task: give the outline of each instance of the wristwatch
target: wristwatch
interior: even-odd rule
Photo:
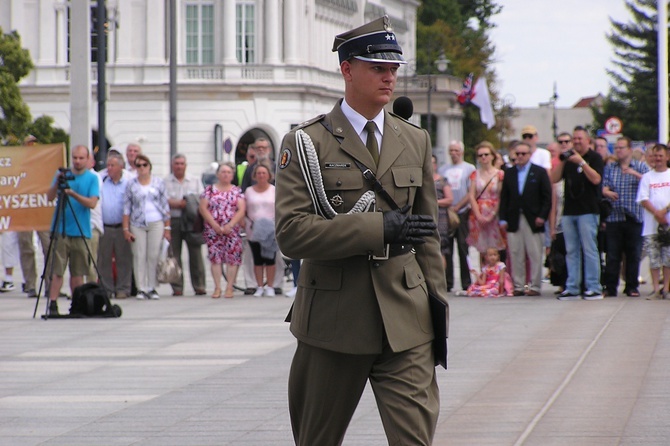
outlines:
[[[578,166],[583,168],[583,166],[587,164],[585,161],[583,161],[579,164],[580,165]]]

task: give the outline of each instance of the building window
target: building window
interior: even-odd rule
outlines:
[[[197,65],[210,65],[214,63],[214,6],[212,2],[191,2],[186,5],[186,63]]]
[[[245,64],[252,64],[256,62],[256,39],[257,35],[256,31],[255,4],[248,2],[241,2],[236,5],[236,55],[238,62]]]

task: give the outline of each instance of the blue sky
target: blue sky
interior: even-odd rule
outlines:
[[[498,76],[498,89],[501,97],[513,98],[515,107],[531,107],[549,100],[553,93],[553,86],[556,81],[559,98],[557,103],[558,107],[570,107],[582,97],[608,92],[610,80],[605,70],[612,67],[613,50],[605,36],[611,29],[609,16],[619,21],[629,22],[629,15],[623,0],[497,0],[503,7],[503,11],[492,19],[497,26],[490,34],[496,48],[494,67]]]

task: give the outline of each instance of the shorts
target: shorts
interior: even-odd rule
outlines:
[[[261,254],[261,247],[259,242],[248,241],[250,246],[253,258],[254,266],[273,266],[275,263],[275,255],[270,259],[262,257]]]
[[[651,235],[647,235],[643,237],[643,252],[648,255],[651,269],[659,269],[662,267],[666,267],[670,268],[670,246],[662,247],[658,242],[655,233]]]
[[[53,274],[59,276],[63,276],[69,260],[69,267],[70,275],[74,277],[88,275],[89,269],[88,250],[86,244],[86,238],[82,237],[72,237],[66,236],[63,238],[58,235],[54,242],[56,247],[54,254]]]

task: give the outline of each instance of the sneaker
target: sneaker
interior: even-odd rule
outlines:
[[[467,291],[465,290],[460,290],[455,293],[456,296],[467,296]]]
[[[160,299],[160,295],[158,294],[156,290],[152,289],[146,294],[148,294],[148,298],[152,300],[158,300]]]
[[[120,293],[116,293],[115,298],[121,300],[126,299],[128,298],[128,294],[124,292],[118,292]]]
[[[290,291],[289,291],[284,295],[288,298],[294,298],[297,293],[297,287],[293,287]]]
[[[588,301],[595,300],[599,300],[603,299],[603,295],[602,292],[586,291],[583,295],[584,300],[590,300]]]
[[[141,300],[145,300],[149,298],[149,297],[146,292],[139,290],[138,290],[136,295],[136,299]]]
[[[564,291],[558,295],[557,299],[563,301],[571,301],[580,300],[581,298],[582,297],[578,294],[573,293],[566,291]]]
[[[50,301],[49,306],[49,315],[58,315],[58,308],[57,301]]]
[[[259,286],[253,294],[254,297],[259,297],[263,296],[264,288]]]
[[[0,292],[7,292],[15,290],[15,286],[13,282],[3,281],[2,285],[0,285]]]
[[[266,286],[264,290],[264,296],[268,297],[272,297],[276,296],[276,293],[274,288],[272,287]]]
[[[28,298],[36,298],[37,296],[36,290],[34,289],[29,289],[31,290],[27,290],[26,293]]]

